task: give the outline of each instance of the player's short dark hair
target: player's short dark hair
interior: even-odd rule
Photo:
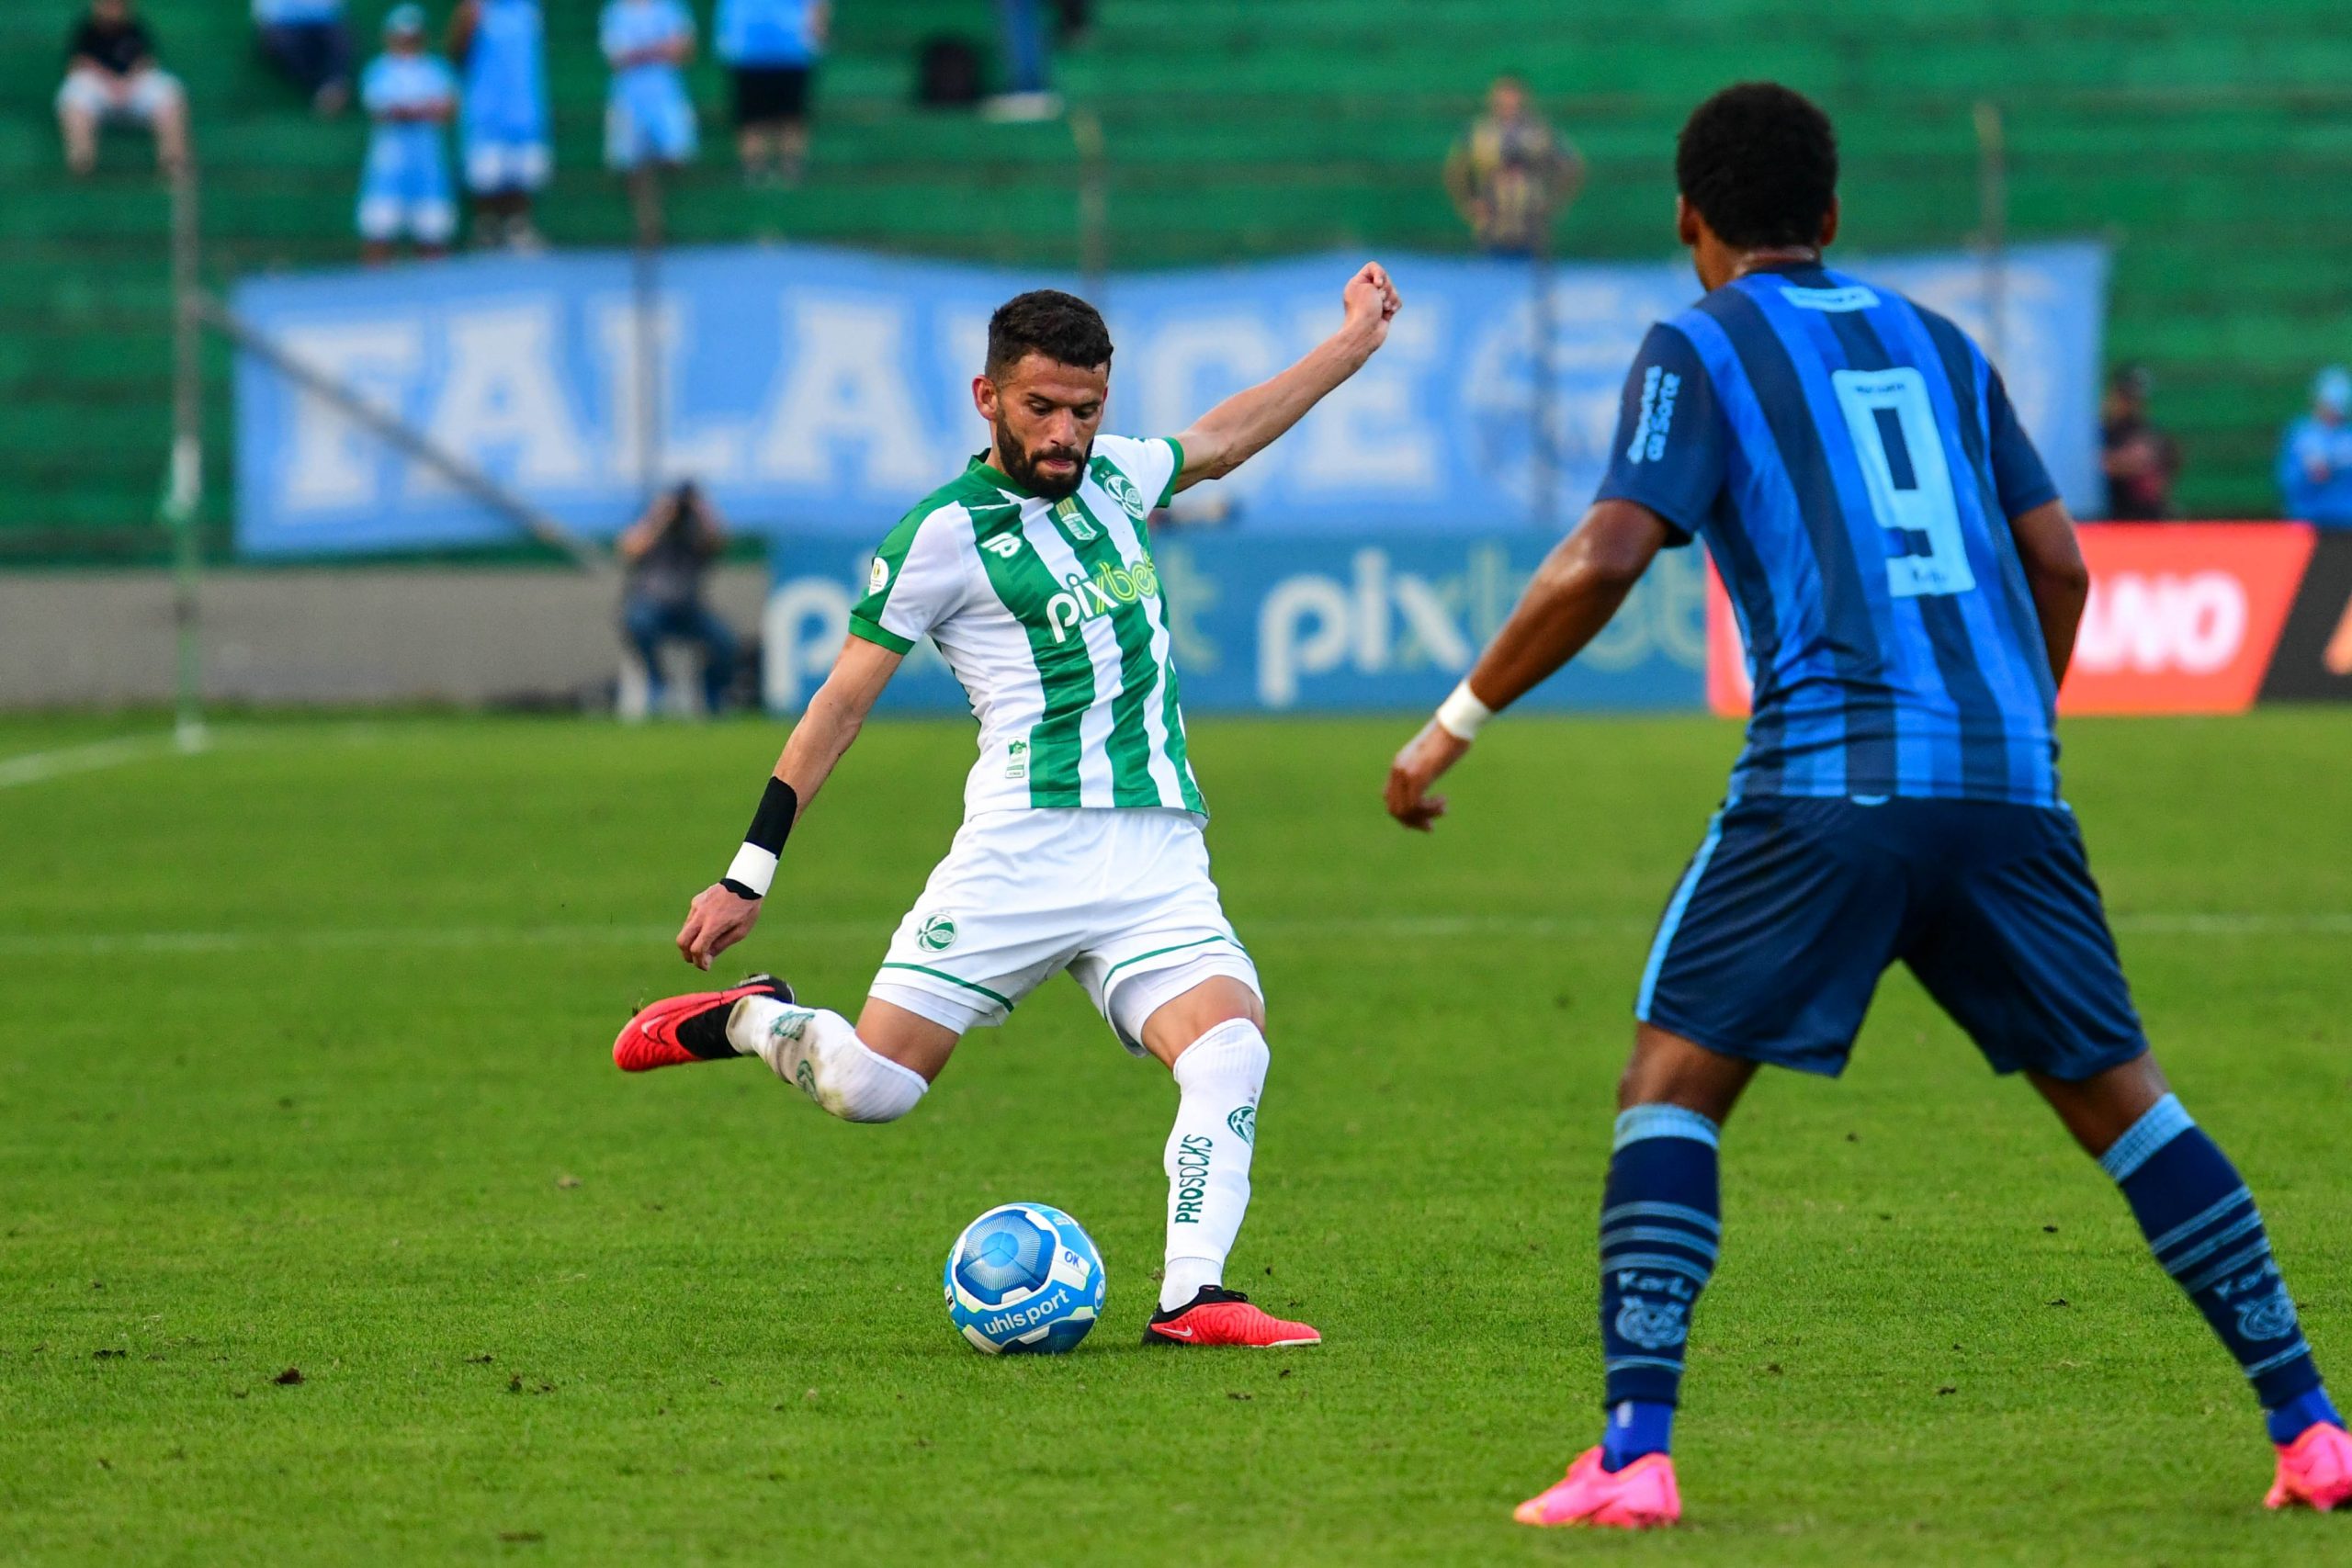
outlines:
[[[1838,152],[1830,119],[1810,98],[1776,83],[1750,82],[1724,88],[1703,102],[1690,114],[1677,141],[1676,173],[1679,190],[1724,243],[1738,248],[1815,244],[1835,198]]]
[[[1027,354],[1035,353],[1061,364],[1087,368],[1109,364],[1114,347],[1105,322],[1096,309],[1081,299],[1060,290],[1040,289],[1020,294],[998,308],[989,320],[986,371],[992,378],[1007,371]]]

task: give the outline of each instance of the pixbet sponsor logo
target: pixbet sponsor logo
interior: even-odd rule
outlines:
[[[1047,623],[1057,645],[1064,641],[1070,631],[1087,621],[1110,613],[1118,605],[1158,597],[1159,577],[1151,563],[1147,560],[1119,567],[1107,562],[1100,564],[1091,579],[1072,575],[1064,579],[1066,590],[1052,596],[1046,606]]]

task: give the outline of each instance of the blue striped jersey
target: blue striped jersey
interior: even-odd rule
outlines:
[[[1751,795],[1944,797],[2057,804],[2052,674],[2008,521],[2058,495],[1984,353],[1951,321],[1888,290],[1815,265],[1751,272],[1649,332],[1627,379],[1611,465],[1598,495],[1637,502],[1665,519],[1679,544],[1702,537],[1726,586],[1746,638],[1755,697],[1747,744],[1731,779],[1730,798]]]

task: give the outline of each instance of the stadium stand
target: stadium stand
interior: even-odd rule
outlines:
[[[1695,97],[1730,79],[1776,74],[1824,98],[1847,139],[1853,252],[1965,243],[1978,222],[1972,104],[1990,97],[2007,119],[2011,238],[2104,233],[2117,243],[2109,352],[2154,368],[2159,409],[2188,449],[2180,498],[2192,513],[2246,516],[2274,510],[2269,457],[2315,362],[2348,352],[2341,305],[2352,271],[2352,9],[2328,0],[2189,8],[2125,0],[1600,0],[1569,8],[1551,0],[1099,0],[1093,28],[1056,63],[1056,87],[1101,118],[1110,163],[1108,262],[1126,268],[1333,248],[1466,249],[1437,177],[1445,148],[1496,70],[1520,70],[1593,165],[1588,192],[1559,230],[1564,254],[1618,257],[1662,254],[1672,130]],[[139,144],[113,139],[95,179],[64,175],[50,109],[73,0],[12,0],[0,16],[0,561],[153,560],[166,551],[153,518],[165,458],[169,399],[168,204]],[[919,44],[944,31],[993,42],[987,0],[837,0],[834,52],[822,70],[811,181],[795,193],[744,193],[719,129],[724,73],[706,59],[694,73],[708,130],[704,165],[672,197],[669,232],[678,242],[816,240],[1068,268],[1078,265],[1077,151],[1064,124],[996,126],[909,107]],[[245,6],[234,0],[150,0],[145,14],[191,94],[205,181],[209,277],[348,262],[361,123],[320,123],[255,55]],[[591,5],[565,0],[548,22],[560,172],[541,218],[558,245],[625,243],[628,203],[600,164],[602,72]],[[220,454],[228,432],[228,355],[207,350],[207,439]],[[217,468],[201,522],[210,553],[225,553],[229,502]],[[352,20],[370,39],[385,5],[364,0]]]

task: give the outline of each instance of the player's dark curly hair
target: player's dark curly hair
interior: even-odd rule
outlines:
[[[1035,352],[1061,364],[1089,368],[1108,364],[1113,355],[1113,343],[1102,317],[1090,303],[1070,294],[1054,289],[1038,289],[1018,295],[997,309],[989,321],[986,372],[991,378],[1002,375],[1026,355]]]
[[[1838,152],[1830,119],[1810,98],[1778,84],[1755,82],[1727,86],[1703,102],[1690,114],[1677,141],[1676,172],[1679,190],[1727,245],[1743,249],[1815,244],[1835,197]]]

